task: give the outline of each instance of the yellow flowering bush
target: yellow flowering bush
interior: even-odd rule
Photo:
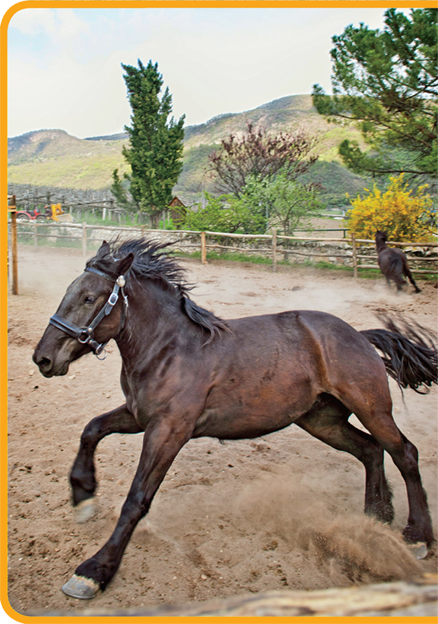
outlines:
[[[403,173],[399,177],[390,177],[390,184],[386,192],[382,192],[374,186],[373,191],[365,190],[368,194],[363,198],[359,196],[351,202],[352,207],[347,213],[348,225],[351,232],[355,234],[357,238],[368,239],[373,239],[377,230],[386,231],[390,240],[404,242],[429,242],[434,229],[434,214],[432,210],[432,199],[426,192],[427,185],[419,187],[415,193],[408,189],[408,184],[403,182]]]

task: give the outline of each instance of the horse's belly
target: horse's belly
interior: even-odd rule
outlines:
[[[196,422],[193,437],[200,437],[205,436],[223,439],[231,439],[254,438],[273,432],[288,426],[309,410],[316,398],[316,393],[307,387],[307,391],[289,393],[285,396],[283,392],[273,389],[270,393],[254,392],[252,396],[243,397],[239,394],[224,396],[222,402],[215,401],[213,405],[207,405]]]
[[[296,415],[285,415],[275,418],[270,417],[258,418],[237,413],[224,415],[222,412],[218,412],[204,413],[197,422],[192,437],[215,437],[219,439],[245,439],[259,437],[286,427],[293,423],[302,414]]]
[[[321,390],[318,383],[300,366],[287,366],[282,361],[283,367],[263,368],[262,374],[258,374],[255,365],[249,370],[239,370],[240,374],[224,377],[210,392],[203,410],[196,422],[193,437],[209,436],[225,439],[254,438],[287,427],[310,409]]]

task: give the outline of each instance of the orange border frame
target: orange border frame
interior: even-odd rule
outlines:
[[[246,0],[76,0],[25,0],[10,7],[4,14],[0,27],[0,154],[1,160],[0,183],[2,206],[7,194],[7,32],[11,18],[19,11],[30,8],[209,8],[397,8],[437,8],[437,0]],[[41,624],[49,622],[55,624],[78,624],[78,616],[27,616],[15,611],[8,602],[7,563],[7,393],[7,308],[8,286],[6,267],[7,263],[7,228],[2,220],[0,228],[0,261],[2,268],[0,275],[0,469],[0,601],[7,618],[25,624]],[[129,617],[130,621],[137,622],[147,620],[156,624],[166,621],[172,622],[191,621],[193,617],[141,617]],[[427,624],[436,624],[436,617],[397,617],[390,620],[402,624],[411,624],[415,622]],[[125,621],[126,617],[108,616],[82,616],[97,624],[111,624]],[[291,617],[264,617],[264,623],[291,622]],[[382,624],[388,621],[386,617],[372,617],[373,624]],[[346,624],[355,623],[356,617],[335,618]],[[306,617],[293,618],[294,624],[304,624],[310,620]],[[316,617],[318,621],[333,622],[334,618]],[[210,617],[209,621],[215,624],[220,622],[221,617]],[[4,621],[5,616],[0,612],[0,618]],[[2,219],[7,212],[2,210]],[[231,618],[235,620],[244,618]]]

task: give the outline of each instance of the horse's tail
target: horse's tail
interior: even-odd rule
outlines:
[[[430,387],[433,383],[438,384],[438,353],[436,343],[436,335],[431,331],[423,327],[411,319],[408,320],[399,315],[396,322],[387,315],[380,315],[379,318],[387,329],[364,330],[360,332],[368,339],[371,344],[383,354],[382,358],[389,376],[393,377],[401,388],[413,388],[417,393],[422,393],[420,389]]]

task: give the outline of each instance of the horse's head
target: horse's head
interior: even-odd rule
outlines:
[[[381,242],[385,243],[388,239],[387,238],[387,233],[384,231],[377,231],[375,235],[375,239],[376,243]]]
[[[92,350],[98,355],[103,349],[104,344],[117,335],[120,329],[124,306],[122,298],[118,296],[119,290],[123,290],[124,280],[120,276],[125,276],[133,261],[133,254],[128,254],[125,258],[117,259],[110,254],[110,245],[105,241],[95,257],[88,262],[84,273],[70,284],[55,314],[52,318],[34,352],[33,359],[44,376],[49,377],[66,374],[71,362]]]

